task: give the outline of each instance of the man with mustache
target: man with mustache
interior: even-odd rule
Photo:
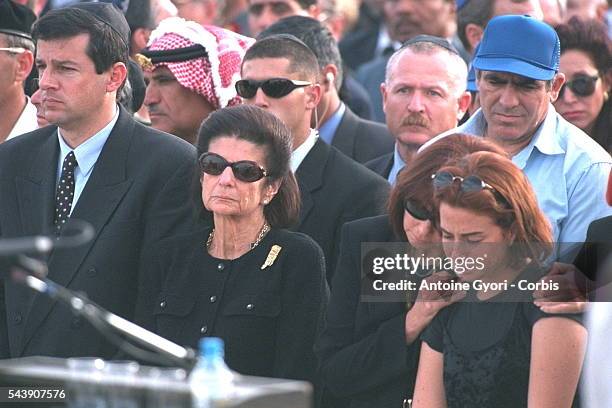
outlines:
[[[393,185],[398,173],[422,145],[438,134],[457,126],[458,121],[464,114],[470,104],[470,95],[465,89],[467,78],[467,67],[465,63],[449,42],[442,38],[424,35],[420,35],[406,42],[403,47],[391,56],[387,65],[385,82],[380,86],[388,129],[396,141],[394,151],[369,162],[365,165],[384,177]]]
[[[372,102],[373,110],[373,120],[384,123],[385,119],[380,92],[380,84],[384,81],[386,64],[391,54],[400,48],[401,44],[415,36],[424,34],[449,39],[454,38],[455,46],[460,48],[461,44],[455,36],[456,30],[456,7],[455,0],[384,0],[384,16],[385,22],[377,41],[382,49],[375,59],[360,66],[356,73],[356,78],[364,87],[368,93]],[[364,39],[350,46],[359,49],[366,46]],[[348,40],[343,43],[347,46]]]
[[[565,83],[565,76],[559,72],[560,43],[556,32],[547,24],[528,16],[507,15],[495,17],[488,24],[473,63],[475,68],[480,100],[482,108],[461,126],[446,133],[466,133],[488,138],[499,144],[518,167],[522,169],[534,188],[540,206],[551,222],[556,243],[574,243],[584,241],[588,226],[592,221],[612,214],[611,209],[603,202],[612,160],[611,156],[585,133],[567,122],[557,113],[552,105]],[[562,247],[558,254],[562,257],[565,251]]]

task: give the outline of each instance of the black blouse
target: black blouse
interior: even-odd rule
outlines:
[[[531,294],[511,289],[501,293],[486,301],[480,301],[473,290],[469,291],[466,298],[441,310],[423,333],[422,338],[430,347],[444,355],[444,369],[443,378],[448,408],[477,407],[486,408],[527,407],[531,348],[532,328],[538,320],[549,316],[534,305]],[[554,315],[570,318],[580,322],[581,315]]]
[[[319,246],[306,235],[284,230],[271,230],[257,247],[234,260],[217,259],[208,254],[204,244],[211,230],[205,230],[165,240],[150,248],[146,260],[148,273],[141,278],[141,289],[137,309],[137,321],[147,328],[178,344],[195,347],[202,336],[221,337],[225,342],[225,359],[229,367],[242,374],[282,378],[313,380],[316,369],[313,347],[322,319],[328,296],[323,254]],[[270,254],[274,247],[281,250],[272,263]]]

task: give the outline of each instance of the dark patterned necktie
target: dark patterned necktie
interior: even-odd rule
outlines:
[[[73,201],[75,184],[74,171],[78,165],[73,150],[64,158],[60,179],[56,193],[55,218],[54,222],[58,233],[69,217]]]

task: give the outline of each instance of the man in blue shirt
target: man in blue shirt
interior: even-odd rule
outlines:
[[[558,36],[550,26],[527,16],[508,16],[495,17],[489,22],[473,64],[477,72],[477,81],[482,108],[463,125],[442,135],[461,132],[489,138],[500,145],[529,179],[537,195],[539,205],[548,217],[553,227],[555,240],[562,243],[581,242],[585,239],[587,228],[591,221],[611,214],[611,210],[603,200],[612,161],[611,156],[583,132],[566,121],[557,113],[552,105],[565,81],[564,75],[558,72],[560,49]]]

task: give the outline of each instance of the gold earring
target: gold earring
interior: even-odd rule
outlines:
[[[609,98],[609,94],[606,90],[606,92],[604,92],[603,96],[604,102],[607,102]]]

